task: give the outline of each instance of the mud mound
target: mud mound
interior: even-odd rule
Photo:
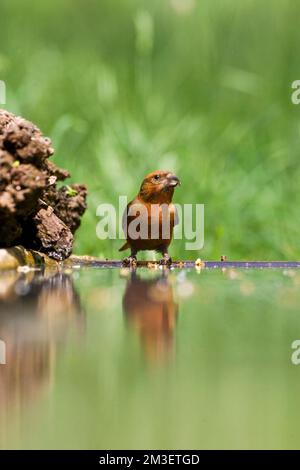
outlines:
[[[68,186],[57,187],[57,183],[64,180],[70,176],[67,170],[61,169],[48,159],[54,152],[49,139],[32,123],[5,111],[0,109],[0,247],[10,247],[14,245],[19,245],[41,251],[58,260],[63,260],[71,254],[73,243],[73,235],[80,224],[80,220],[86,208],[86,199],[87,191],[84,185],[75,184]]]

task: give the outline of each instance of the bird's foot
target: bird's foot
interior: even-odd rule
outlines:
[[[137,263],[137,259],[136,256],[131,256],[124,258],[122,262],[124,266],[136,267]]]
[[[168,254],[164,254],[163,258],[161,259],[159,263],[161,266],[165,266],[170,267],[172,263],[172,259]]]

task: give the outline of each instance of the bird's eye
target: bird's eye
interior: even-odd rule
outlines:
[[[154,178],[155,181],[158,181],[160,179],[160,175],[155,175]]]

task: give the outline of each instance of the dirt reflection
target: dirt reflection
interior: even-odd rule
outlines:
[[[5,346],[5,364],[0,364],[0,421],[13,405],[20,407],[39,394],[44,387],[50,386],[57,353],[66,340],[71,325],[75,324],[81,331],[84,326],[84,315],[76,292],[71,277],[61,273],[47,275],[35,272],[23,273],[7,272],[1,274],[0,283],[0,339]]]
[[[153,279],[140,278],[142,277],[133,269],[127,282],[126,289],[123,298],[123,311],[129,325],[136,331],[140,338],[147,360],[152,363],[157,363],[164,362],[172,357],[174,349],[174,338],[178,311],[178,307],[173,298],[173,288],[167,273],[164,273]]]

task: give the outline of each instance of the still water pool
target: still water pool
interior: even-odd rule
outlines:
[[[0,368],[0,445],[1,449],[14,448],[146,449],[231,448],[299,448],[300,396],[300,367],[292,363],[292,342],[300,337],[300,271],[277,269],[252,270],[214,269],[173,270],[169,273],[139,269],[136,273],[125,269],[78,269],[61,273],[32,271],[28,273],[6,272],[0,277],[0,333],[2,361]]]

